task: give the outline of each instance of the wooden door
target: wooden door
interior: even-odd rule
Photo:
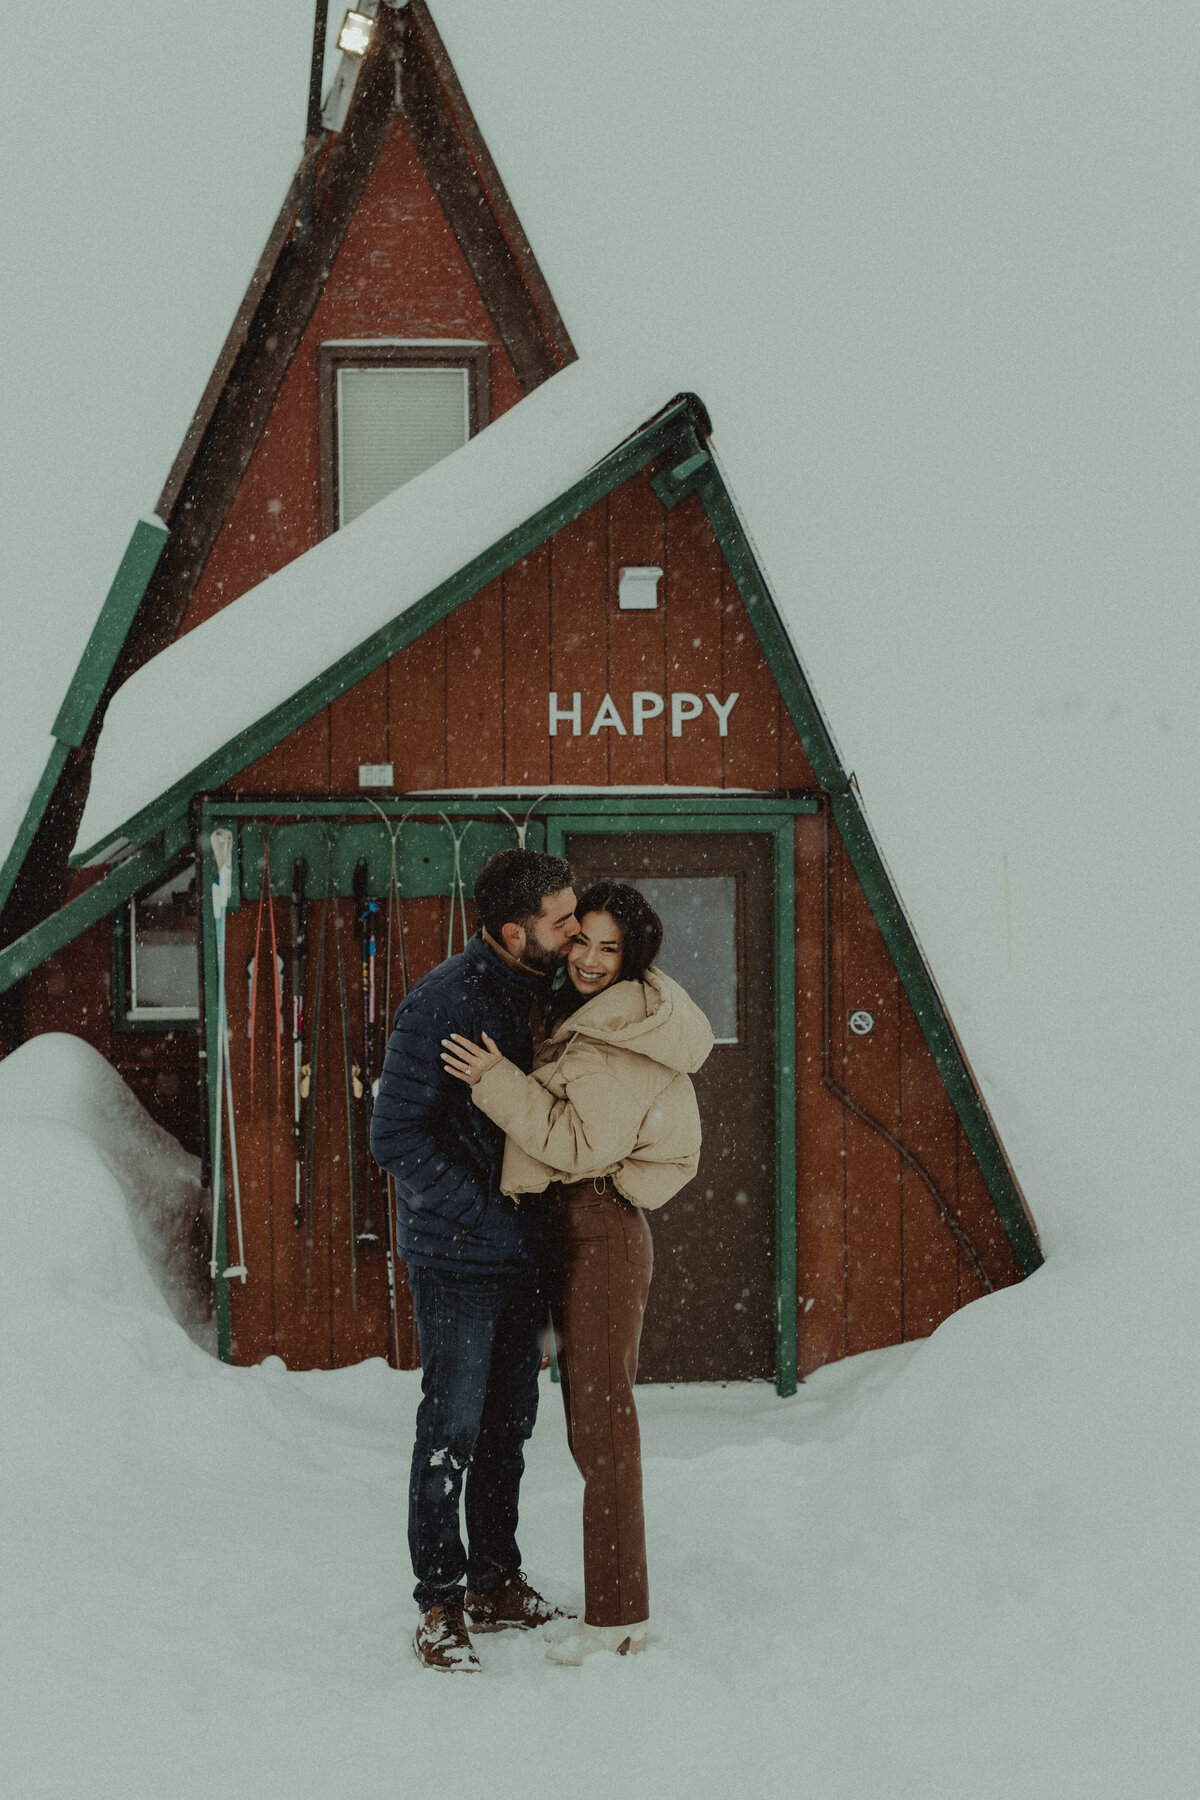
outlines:
[[[662,1208],[648,1214],[656,1250],[654,1276],[642,1339],[639,1380],[656,1382],[769,1379],[774,1375],[774,1243],[775,1159],[771,853],[764,835],[731,833],[657,834],[570,835],[566,847],[580,891],[597,878],[616,878],[639,886],[664,919],[664,942],[658,965],[686,988],[709,1015],[718,1042],[695,1082],[704,1136],[698,1177]]]

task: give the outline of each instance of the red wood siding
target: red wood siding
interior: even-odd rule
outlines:
[[[384,337],[466,339],[490,344],[490,414],[497,418],[522,396],[518,380],[448,223],[422,169],[402,120],[391,130],[230,511],[188,607],[181,631],[188,631],[318,542],[321,534],[318,456],[317,346],[341,338]]]

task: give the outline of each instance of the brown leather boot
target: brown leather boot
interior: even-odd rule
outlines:
[[[481,1665],[471,1643],[464,1619],[462,1595],[456,1593],[435,1604],[423,1614],[414,1635],[414,1650],[419,1660],[428,1668],[449,1672],[481,1672]]]
[[[484,1632],[509,1628],[520,1629],[534,1629],[556,1620],[568,1619],[576,1616],[554,1606],[532,1588],[522,1572],[518,1571],[485,1597],[467,1592],[465,1606],[473,1631]]]

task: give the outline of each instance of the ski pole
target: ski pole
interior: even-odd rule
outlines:
[[[222,1050],[225,1030],[225,914],[231,890],[232,874],[232,832],[224,827],[212,833],[210,839],[217,875],[211,890],[217,958],[218,1012],[217,1026],[216,1087],[212,1138],[213,1142],[212,1176],[213,1190],[212,1252],[210,1263],[210,1277],[215,1281],[218,1273],[217,1249],[220,1231],[224,1183],[223,1128],[223,1089],[225,1076]]]
[[[229,1142],[238,1250],[238,1263],[225,1268],[226,1279],[238,1276],[244,1286],[247,1278],[243,1241],[242,1210],[234,1112],[233,1085],[230,1064],[230,1036],[226,1017],[223,1044],[223,1056],[225,1075],[229,1136]]]
[[[368,1249],[379,1241],[372,1217],[372,1182],[370,1176],[370,1129],[373,1104],[375,1010],[376,915],[378,903],[369,896],[369,864],[364,856],[356,865],[353,880],[355,907],[355,934],[361,941],[361,963],[360,972],[362,1007],[363,1057],[361,1086],[364,1110],[366,1143],[368,1147],[367,1174],[365,1189],[365,1216],[362,1229],[357,1235],[358,1243]]]
[[[263,842],[263,861],[260,885],[254,952],[249,964],[250,982],[248,1034],[250,1041],[250,1109],[253,1117],[255,1076],[256,1005],[264,904],[269,915],[275,1003],[275,1036],[277,1083],[276,1102],[278,1107],[282,1093],[282,1023],[283,1017],[282,958],[279,954],[270,873],[269,846],[274,824],[265,832],[259,823],[257,827]]]
[[[327,933],[326,927],[329,902],[327,897],[323,902],[320,919],[313,1010],[313,1026],[309,1063],[301,1068],[301,1094],[306,1106],[305,1131],[305,1178],[304,1211],[306,1242],[306,1275],[305,1304],[307,1308],[311,1298],[313,1230],[312,1199],[314,1137],[324,956]]]
[[[303,1143],[301,1125],[301,1074],[307,958],[307,929],[308,903],[305,896],[307,866],[304,858],[297,858],[293,865],[293,881],[290,901],[292,944],[293,1139],[295,1163],[294,1227],[299,1228],[303,1218],[301,1189],[302,1185]]]
[[[385,1014],[387,1031],[391,1029],[390,993],[391,989],[393,907],[399,940],[403,996],[409,992],[409,980],[404,929],[401,909],[398,861],[398,848],[400,833],[415,809],[405,813],[393,828],[386,814],[376,801],[368,801],[378,814],[389,836],[391,857],[389,878],[387,934],[385,952],[386,963],[385,982]]]
[[[270,873],[269,850],[270,837],[274,829],[274,823],[264,837],[264,863],[266,870],[267,903],[271,935],[271,949],[274,978],[276,1073],[276,1107],[278,1111],[282,1097],[283,980],[283,959],[278,947]]]
[[[409,990],[409,980],[400,892],[398,861],[398,846],[401,829],[413,813],[407,812],[393,828],[381,806],[372,800],[371,804],[380,816],[390,841],[390,862],[385,949],[384,1009],[385,1021],[385,1043],[392,1022],[391,989],[393,961],[392,936],[394,921],[399,939],[402,989],[405,997]],[[396,1280],[396,1197],[392,1177],[385,1172],[383,1176],[387,1219],[386,1261],[389,1305],[391,1322],[394,1366],[400,1368],[399,1333]],[[378,1096],[379,1080],[377,1076],[372,1086],[372,1103]]]
[[[357,1217],[356,1142],[354,1120],[355,1083],[360,1077],[359,1067],[352,1062],[349,1028],[348,1007],[340,914],[336,893],[333,898],[334,914],[334,930],[341,1014],[346,1105],[350,1206],[350,1262],[352,1309],[357,1312]]]
[[[216,1103],[215,1107],[213,1180],[214,1184],[213,1239],[210,1273],[214,1281],[218,1272],[217,1247],[224,1194],[224,1160],[222,1140],[222,1087],[228,1119],[239,1261],[223,1270],[226,1280],[237,1275],[245,1283],[247,1273],[244,1258],[239,1170],[237,1156],[226,993],[226,918],[232,883],[232,860],[233,834],[228,828],[219,828],[211,834],[210,840],[217,869],[217,878],[212,888],[218,967],[218,1058]]]

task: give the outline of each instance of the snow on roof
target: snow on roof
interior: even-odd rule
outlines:
[[[289,697],[578,480],[656,409],[644,402],[634,409],[599,362],[573,365],[462,448],[181,638],[138,671],[113,697],[101,736],[77,847],[96,846],[240,731]]]

